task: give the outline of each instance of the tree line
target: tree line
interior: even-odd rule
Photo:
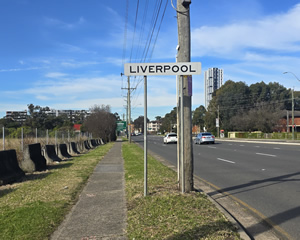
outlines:
[[[263,82],[253,84],[249,86],[242,82],[235,82],[228,80],[222,87],[213,93],[213,97],[208,107],[205,117],[205,123],[208,129],[215,131],[215,120],[217,117],[219,112],[221,128],[227,131],[248,131],[277,132],[285,126],[280,125],[280,120],[286,117],[288,111],[292,111],[292,93],[291,89],[288,89],[276,82],[267,84]],[[299,109],[300,97],[299,92],[295,92],[295,109]]]
[[[249,131],[276,132],[285,127],[280,124],[280,119],[286,118],[287,112],[292,110],[292,90],[286,88],[278,83],[274,82],[267,84],[263,82],[252,84],[249,86],[243,82],[234,82],[228,79],[224,85],[213,93],[212,99],[207,109],[202,104],[192,112],[192,125],[200,127],[201,131],[207,130],[216,134],[216,119],[219,115],[221,129],[228,131]],[[170,112],[160,119],[161,124],[161,132],[177,132],[176,124],[177,122],[177,110],[175,106]],[[294,96],[295,110],[300,110],[300,92],[294,92]]]
[[[33,129],[39,129],[39,131],[48,130],[53,131],[62,131],[60,132],[72,131],[74,124],[81,124],[81,132],[88,132],[92,134],[93,138],[102,138],[105,142],[112,141],[116,139],[115,133],[117,124],[116,125],[116,121],[120,120],[117,113],[113,114],[111,112],[110,105],[95,105],[89,109],[91,113],[87,118],[83,114],[79,115],[69,116],[66,114],[62,114],[58,116],[53,116],[46,113],[50,111],[50,107],[43,107],[36,105],[28,104],[28,116],[24,122],[15,121],[9,118],[5,118],[0,119],[0,130],[2,133],[2,127],[4,127],[6,132],[6,136],[11,137],[20,137],[21,128],[23,128],[24,132],[34,132]]]

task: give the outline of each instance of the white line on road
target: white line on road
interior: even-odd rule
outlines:
[[[273,157],[277,157],[277,155],[268,154],[260,153],[255,153],[258,155],[268,156]]]
[[[272,149],[280,150],[282,148],[275,147]]]
[[[216,149],[216,147],[209,146],[208,148],[211,148]]]
[[[226,162],[230,163],[235,164],[235,162],[223,159],[219,158],[217,158],[217,160]]]

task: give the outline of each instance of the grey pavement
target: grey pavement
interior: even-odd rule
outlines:
[[[87,184],[80,195],[78,202],[74,206],[63,222],[50,238],[53,240],[74,240],[78,239],[83,240],[94,240],[103,239],[101,240],[115,239],[120,240],[127,239],[126,234],[126,209],[125,190],[124,167],[124,162],[121,149],[122,143],[121,141],[117,141],[107,154],[99,163],[96,167]]]

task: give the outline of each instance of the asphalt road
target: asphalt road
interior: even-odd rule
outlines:
[[[208,182],[223,192],[228,193],[241,201],[247,206],[253,210],[260,216],[275,226],[279,226],[290,239],[300,239],[300,145],[285,145],[277,143],[269,144],[263,143],[243,142],[221,141],[216,141],[216,144],[194,145],[194,174]],[[165,145],[161,136],[150,136],[148,138],[148,149],[164,158],[176,166],[177,152],[177,144],[171,144]],[[143,136],[133,137],[133,140],[143,144]]]

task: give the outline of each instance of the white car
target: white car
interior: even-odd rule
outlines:
[[[165,135],[164,140],[164,144],[173,143],[177,143],[177,134],[175,133],[169,133]]]

